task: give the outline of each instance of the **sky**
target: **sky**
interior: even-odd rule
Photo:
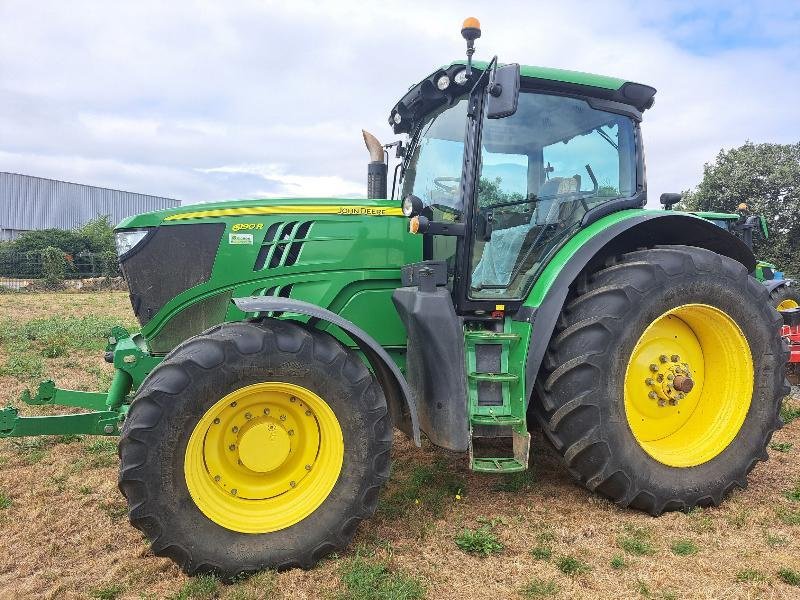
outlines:
[[[655,107],[645,113],[643,125],[650,204],[663,192],[685,191],[700,182],[704,162],[712,161],[719,150],[751,142],[800,142],[800,1],[617,1],[540,3],[527,1],[457,2],[273,1],[183,2],[81,2],[0,0],[0,170],[181,199],[185,203],[248,197],[364,196],[368,158],[359,130],[368,129],[385,143],[396,139],[387,122],[389,111],[405,90],[440,65],[465,56],[459,25],[466,16],[478,16],[483,27],[475,58],[549,66],[612,75],[657,87]]]

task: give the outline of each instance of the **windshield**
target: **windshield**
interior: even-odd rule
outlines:
[[[476,299],[522,299],[547,258],[578,228],[583,216],[592,208],[616,198],[632,196],[636,193],[636,148],[633,122],[629,117],[593,109],[585,100],[523,91],[520,95],[517,113],[504,119],[485,120],[482,133],[481,162],[475,218],[480,222],[490,221],[493,225],[490,242],[477,235],[471,251],[472,273],[470,296]]]
[[[468,98],[464,97],[451,107],[445,107],[431,114],[422,125],[417,136],[413,137],[410,156],[404,168],[401,198],[411,194],[417,196],[427,205],[446,212],[460,214],[462,210],[459,189],[462,169],[467,103]]]

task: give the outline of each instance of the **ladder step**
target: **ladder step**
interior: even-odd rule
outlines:
[[[471,379],[478,381],[487,381],[503,383],[507,382],[510,383],[515,382],[519,380],[519,376],[511,373],[484,373],[470,372],[468,376]]]
[[[475,331],[467,331],[465,334],[466,339],[479,343],[483,342],[487,343],[492,342],[502,342],[504,341],[515,342],[520,339],[520,335],[515,333],[507,332]]]
[[[514,458],[503,457],[505,458],[473,458],[471,468],[473,471],[493,473],[506,473],[524,471],[527,467]]]
[[[509,414],[472,414],[469,421],[474,425],[501,426],[511,426],[522,425],[524,424],[524,420]]]

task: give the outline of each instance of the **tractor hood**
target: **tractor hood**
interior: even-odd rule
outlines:
[[[334,300],[335,272],[344,280],[360,281],[375,276],[399,280],[400,266],[418,259],[422,242],[407,232],[406,220],[397,202],[381,199],[292,198],[231,201],[190,205],[138,215],[122,221],[115,230],[121,271],[128,284],[133,309],[151,352],[161,354],[169,351],[175,344],[223,320],[235,309],[229,300],[233,297],[275,295],[290,299],[293,290],[314,290],[325,297],[319,301],[321,307]]]

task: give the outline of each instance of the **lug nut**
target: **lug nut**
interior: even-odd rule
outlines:
[[[221,480],[221,476],[220,475],[216,475],[214,478],[215,481],[218,482]]]
[[[674,375],[670,373],[668,374],[667,375],[667,379],[670,380],[670,381],[674,379]]]
[[[234,401],[230,403],[230,407],[235,407],[237,406],[237,402],[235,401]]]
[[[687,376],[680,375],[674,378],[674,385],[677,390],[681,392],[687,393],[691,391],[694,386],[694,382],[691,378]]]
[[[657,396],[656,392],[652,391],[650,393],[649,391],[648,397],[651,399],[656,399],[657,397]]]
[[[234,451],[236,448],[235,444],[231,444],[229,447],[230,452],[231,451]]]
[[[283,414],[279,416],[281,421],[285,421],[287,417],[285,416],[287,415]]]
[[[661,363],[665,363],[668,362],[668,357],[665,355],[660,355],[659,359]]]
[[[219,418],[215,418],[213,422],[214,424],[218,424],[220,423],[220,419]]]
[[[237,495],[238,491],[235,487],[234,489],[231,490],[231,494],[233,495]]]
[[[290,402],[294,403],[295,402],[297,401],[296,397],[292,396],[290,398]]]
[[[294,431],[295,430],[291,429],[287,431],[287,433],[289,436],[293,436],[294,435]]]
[[[245,415],[245,418],[248,420],[252,419],[252,417],[251,413],[247,412]]]
[[[669,403],[672,407],[673,406],[677,405],[677,400],[672,398],[670,398]]]
[[[305,412],[306,416],[311,416],[312,414],[313,413],[309,410],[306,410]]]
[[[645,384],[649,386],[654,384],[654,380],[652,378],[648,378],[645,380]]]
[[[269,415],[270,414],[270,410],[269,408],[265,408],[263,411],[263,412],[265,415]]]
[[[658,367],[655,363],[649,365],[650,370],[655,373],[656,372],[658,371]]]
[[[680,358],[678,355],[672,355],[671,357],[671,361],[674,362],[679,362]]]
[[[657,377],[657,381],[660,383],[663,382],[664,378],[663,374],[659,374]]]
[[[296,482],[294,481],[290,481],[290,485],[292,488],[296,487]]]
[[[659,399],[658,402],[658,406],[661,407],[665,406],[665,402],[664,399]]]
[[[305,470],[310,471],[312,469],[311,465],[305,465]]]
[[[233,434],[234,433],[238,433],[239,429],[238,426],[234,426],[232,429]]]

